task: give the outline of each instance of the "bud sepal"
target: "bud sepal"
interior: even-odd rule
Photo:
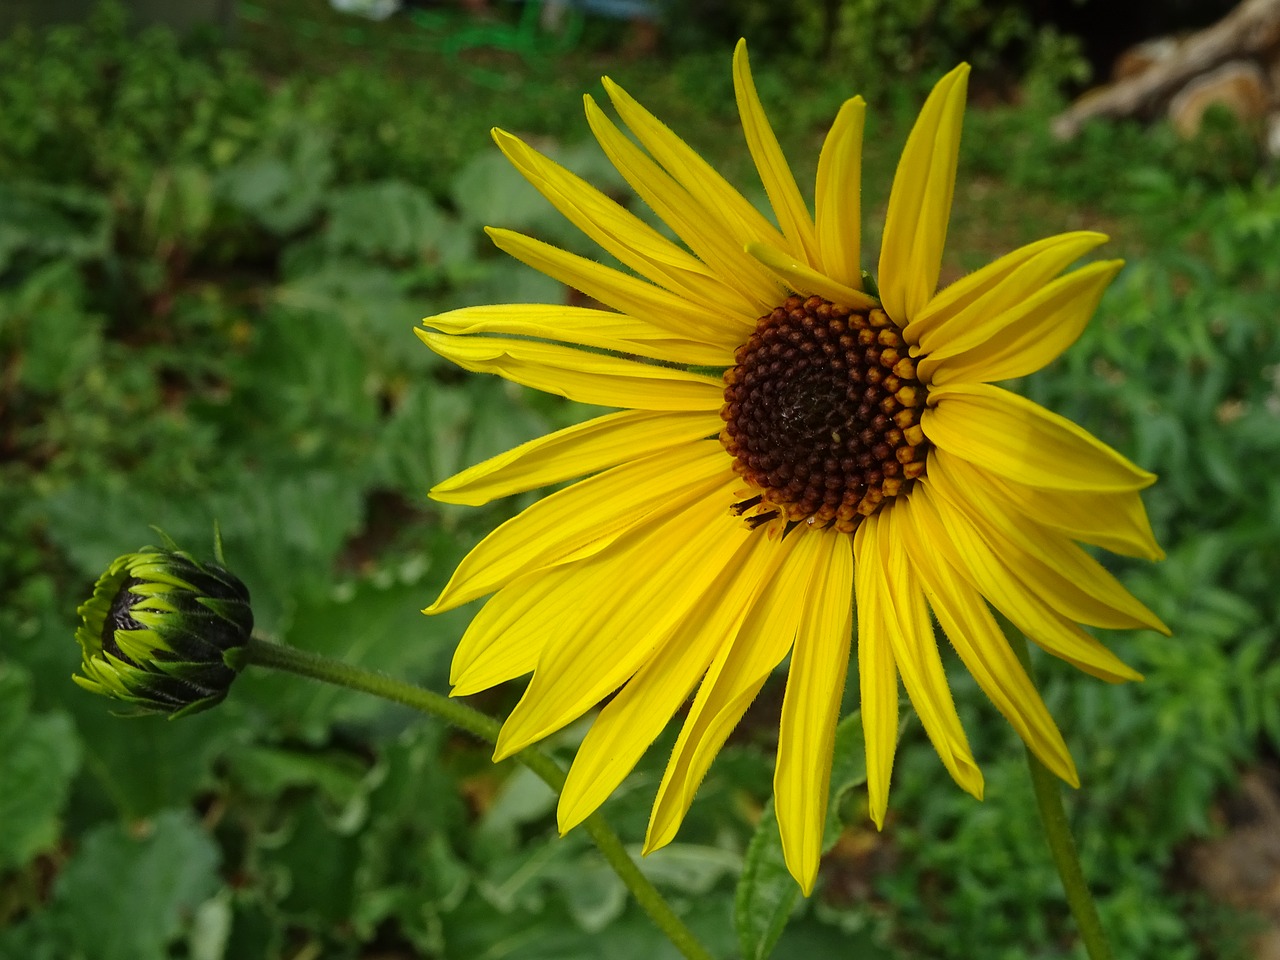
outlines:
[[[176,717],[203,711],[221,702],[246,661],[246,647],[252,634],[253,620],[248,591],[240,579],[219,564],[200,561],[170,544],[168,549],[147,546],[116,559],[98,580],[91,598],[77,609],[82,621],[75,634],[82,651],[82,674],[72,678],[81,687],[134,705],[145,712],[161,712]]]

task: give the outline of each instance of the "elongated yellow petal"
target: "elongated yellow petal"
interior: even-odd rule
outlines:
[[[725,342],[723,332],[725,318],[733,318],[733,314],[727,312],[722,316],[708,317],[704,309],[682,297],[642,280],[510,230],[485,228],[497,247],[527,265],[623,313],[670,331],[676,335],[713,343]],[[755,323],[741,315],[736,322],[746,325]]]
[[[548,570],[544,569],[516,578],[502,588],[483,606],[467,627],[455,651],[450,671],[451,696],[467,696],[533,672],[546,644],[557,636],[557,624],[547,613],[572,604],[577,582],[574,578],[584,575],[583,564],[576,564],[572,570],[561,567]],[[537,627],[514,633],[507,628],[514,623]],[[535,621],[528,618],[535,612],[540,615]]]
[[[935,294],[951,208],[969,67],[964,63],[942,78],[928,97],[907,140],[892,186],[883,236],[878,275],[880,294],[886,313],[901,326],[907,327]]]
[[[1049,652],[1108,682],[1140,680],[1142,676],[1127,666],[1113,653],[1026,588],[962,513],[935,495],[927,482],[913,488],[911,495],[922,510],[920,516],[934,534],[929,542],[959,574],[1031,640]]]
[[[844,285],[802,263],[783,251],[760,243],[750,243],[745,247],[748,253],[766,267],[795,292],[803,296],[818,295],[839,305],[855,309],[868,310],[878,305],[877,300],[858,290]]]
[[[1123,261],[1115,260],[1094,263],[1046,285],[1021,304],[987,323],[977,325],[972,333],[944,346],[918,363],[918,373],[923,380],[938,385],[954,382],[978,382],[1016,378],[1035,372],[1054,360],[1077,340],[1097,308],[1104,291],[1123,265]]]
[[[599,714],[578,750],[562,790],[558,808],[558,826],[563,834],[591,814],[618,786],[669,721],[676,709],[685,701],[717,653],[734,645],[735,637],[761,587],[776,566],[779,554],[774,544],[761,537],[747,537],[706,593],[694,605],[668,640]]]
[[[585,234],[627,266],[653,282],[717,312],[731,295],[727,286],[701,262],[591,185],[506,132],[495,129],[493,135],[497,145],[522,175],[568,219]]]
[[[433,500],[477,506],[503,497],[589,474],[623,463],[635,462],[673,447],[684,447],[717,433],[721,422],[710,414],[636,411],[623,411],[590,420],[538,438],[476,465],[435,486],[429,493]]]
[[[738,293],[740,299],[733,304],[733,309],[751,318],[757,317],[777,301],[777,283],[741,252],[741,248],[720,227],[713,216],[614,125],[589,96],[584,99],[589,125],[607,156],[636,192],[696,255]]]
[[[780,247],[785,240],[775,226],[771,223],[703,158],[609,78],[601,80],[613,105],[623,122],[658,163],[707,210],[735,241],[740,247],[749,239],[757,239]]]
[[[1011,481],[1035,487],[1101,492],[1138,490],[1149,486],[1156,479],[1077,425],[1016,394],[988,384],[956,384],[933,388],[920,424],[927,437],[938,447]]]
[[[874,527],[875,545],[868,553],[879,594],[883,599],[883,618],[899,675],[925,730],[944,765],[958,785],[979,799],[983,796],[983,778],[974,759],[955,707],[937,646],[919,578],[909,561],[904,542],[910,531],[904,528],[904,518],[896,504],[881,511],[881,521]]]
[[[532,337],[636,355],[691,366],[727,366],[733,363],[733,351],[741,340],[740,334],[704,341],[675,334],[669,329],[617,312],[560,305],[534,304],[500,304],[458,309],[423,319],[424,326],[451,335],[489,334]]]
[[[981,596],[964,579],[954,572],[940,553],[932,548],[938,532],[919,522],[919,510],[910,496],[901,507],[903,518],[906,547],[936,617],[968,671],[1029,747],[1058,776],[1073,786],[1079,786],[1078,774],[1062,735]]]
[[[673,503],[690,502],[732,479],[731,462],[717,441],[708,441],[680,446],[622,465],[543,498],[490,533],[459,564],[437,601],[424,611],[434,615],[496,590],[520,575],[603,549],[621,534],[651,521],[653,515]]]
[[[414,330],[433,351],[470,371],[496,374],[514,382],[581,402],[614,407],[654,410],[717,411],[723,406],[723,384],[720,379],[660,366],[533,341],[474,336],[457,337]]]
[[[1032,524],[1006,510],[1001,501],[984,486],[981,471],[943,451],[936,451],[930,461],[929,478],[936,492],[956,509],[964,512],[986,541],[1026,585],[1065,617],[1078,622],[1119,629],[1148,628],[1169,634],[1168,628],[1094,559],[1065,537]]]
[[[819,566],[821,538],[806,536],[789,536],[765,545],[777,553],[778,569],[757,594],[735,641],[724,644],[709,668],[680,734],[655,799],[644,848],[646,854],[672,841],[692,802],[697,788],[728,736],[772,672],[790,650],[812,587],[825,573]]]
[[[768,120],[758,96],[751,74],[745,40],[738,40],[733,61],[735,90],[741,123],[752,156],[779,225],[788,241],[787,251],[795,258],[804,260],[811,267],[819,265],[814,223]]]
[[[634,675],[698,604],[752,531],[725,508],[724,499],[714,494],[694,504],[652,531],[644,531],[643,544],[631,546],[625,569],[614,563],[612,580],[588,586],[580,577],[576,585],[577,608],[535,611],[509,629],[509,633],[536,632],[554,624],[558,634],[544,647],[528,689],[501,729],[493,758],[499,761],[571,722]],[[592,603],[583,603],[581,597],[592,596]]]
[[[886,624],[888,599],[884,590],[882,577],[877,575],[878,553],[878,527],[883,517],[877,512],[861,523],[854,536],[855,571],[858,627],[857,647],[862,718],[866,755],[869,814],[878,829],[882,829],[887,808],[889,790],[898,737],[899,698],[896,666]]]
[[[803,531],[803,536],[819,538],[818,559],[813,568],[821,573],[811,587],[794,644],[782,710],[774,784],[775,804],[785,862],[806,895],[812,891],[817,875],[824,831],[836,724],[841,703],[851,644],[854,565],[849,537],[831,531]]]
[[[1105,234],[1089,231],[1077,231],[1053,236],[1021,247],[953,283],[940,292],[914,317],[904,330],[904,339],[927,353],[965,335],[988,317],[998,316],[1015,307],[1076,260],[1108,239]]]
[[[861,179],[862,142],[865,116],[865,103],[861,97],[855,97],[842,105],[824,142],[818,165],[815,199],[816,233],[818,248],[817,269],[835,282],[856,290],[862,290],[860,257]]]
[[[1102,547],[1116,553],[1156,561],[1164,559],[1165,554],[1156,541],[1140,496],[1137,492],[1099,493],[1068,490],[1044,490],[1011,482],[982,470],[983,484],[995,495],[1002,496],[1009,505],[1031,520],[1076,540]]]

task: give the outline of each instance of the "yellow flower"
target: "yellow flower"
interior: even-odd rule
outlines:
[[[434,499],[469,505],[583,476],[496,529],[463,560],[429,614],[493,593],[460,642],[452,667],[453,695],[466,695],[533,672],[526,693],[503,727],[494,759],[501,759],[565,726],[608,697],[577,752],[557,811],[562,832],[581,822],[617,787],[675,713],[697,689],[654,803],[645,852],[672,840],[712,759],[772,671],[790,654],[774,781],[776,809],[788,868],[807,893],[814,884],[820,855],[833,745],[857,611],[857,652],[871,817],[883,824],[898,724],[899,678],[946,768],[961,787],[980,798],[984,786],[951,698],[929,610],[981,687],[1045,765],[1074,786],[1078,775],[1061,735],[993,617],[992,606],[1045,650],[1111,683],[1140,677],[1079,626],[1167,629],[1074,540],[1153,560],[1161,557],[1137,492],[1155,479],[1063,417],[990,383],[1040,370],[1077,339],[1121,262],[1095,262],[1060,277],[1063,270],[1107,238],[1091,231],[1062,234],[1021,248],[935,293],[951,205],[968,70],[963,64],[938,81],[909,136],[892,186],[875,293],[862,282],[859,235],[862,98],[844,103],[821,149],[812,217],[761,108],[741,42],[733,63],[742,126],[778,226],[752,206],[687,145],[606,77],[604,87],[633,141],[587,96],[588,123],[611,162],[682,243],[673,242],[588,184],[501,130],[494,137],[507,158],[568,219],[632,272],[628,274],[501,228],[487,231],[502,250],[613,309],[521,304],[466,308],[427,318],[421,340],[455,364],[579,401],[622,409],[520,446],[440,483]]]

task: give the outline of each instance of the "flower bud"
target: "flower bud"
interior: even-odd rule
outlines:
[[[85,689],[134,704],[145,711],[169,713],[174,717],[201,711],[221,702],[244,663],[244,650],[254,628],[248,590],[237,577],[218,564],[201,562],[182,551],[148,546],[116,559],[95,585],[93,596],[78,609],[82,621],[75,634],[83,655],[82,674],[72,679]]]

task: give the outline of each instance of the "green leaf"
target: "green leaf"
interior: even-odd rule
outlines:
[[[385,256],[399,260],[421,260],[435,256],[440,245],[458,234],[457,228],[435,204],[430,193],[397,179],[347,187],[333,192],[329,199],[330,220],[327,226],[327,240],[333,249],[371,256]]]
[[[305,801],[294,813],[286,841],[270,857],[270,866],[286,871],[288,892],[279,906],[292,917],[321,929],[348,925],[355,907],[356,878],[359,865],[359,845],[353,829],[359,824],[337,823],[315,798]]]
[[[242,735],[235,727],[233,717],[221,709],[175,721],[159,716],[118,716],[120,706],[93,694],[76,689],[69,692],[68,705],[73,709],[84,746],[86,769],[94,774],[97,786],[123,816],[140,819],[169,807],[184,806],[210,784],[212,766],[231,740]]]
[[[771,798],[766,805],[746,853],[744,866],[735,897],[734,920],[744,960],[761,960],[771,954],[792,915],[800,890],[786,867],[773,802]],[[840,803],[846,793],[866,782],[865,754],[859,709],[845,717],[837,726],[826,823],[824,831],[823,852],[829,851],[841,833]]]
[[[452,192],[462,221],[473,228],[497,223],[509,229],[525,229],[554,214],[549,204],[498,151],[479,152],[456,177]]]
[[[363,782],[367,769],[352,755],[335,751],[317,753],[258,745],[243,746],[229,754],[226,761],[229,774],[253,795],[276,800],[286,789],[297,787],[316,787],[336,808],[343,808],[359,797],[365,788]]]
[[[32,716],[29,712],[31,697],[30,678],[18,667],[0,663],[0,822],[5,826],[0,832],[0,871],[23,867],[36,855],[54,846],[60,835],[60,821],[70,782],[79,767],[81,751],[71,718],[61,712]]]
[[[79,187],[26,182],[0,184],[0,275],[26,255],[35,260],[62,258],[74,260],[98,259],[106,256],[111,247],[111,206],[105,197]]]
[[[333,175],[332,138],[327,132],[295,122],[286,122],[285,128],[278,133],[276,142],[255,155],[238,162],[222,171],[217,183],[218,190],[225,199],[274,233],[289,234],[304,226],[319,213],[325,192]]]
[[[133,828],[113,824],[91,831],[56,883],[52,908],[60,938],[70,947],[65,956],[91,957],[95,960],[164,960],[170,956],[169,945],[179,937],[198,905],[211,895],[217,884],[218,850],[188,812],[168,811]]]

